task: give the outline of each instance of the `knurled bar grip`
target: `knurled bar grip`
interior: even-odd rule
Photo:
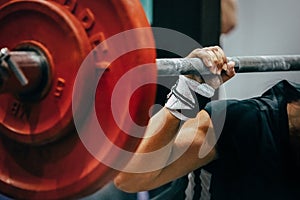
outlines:
[[[300,55],[274,55],[270,56],[248,56],[232,57],[228,57],[229,62],[231,60],[235,62],[235,69],[237,73],[263,72],[286,71],[296,71],[300,70]],[[157,66],[158,70],[158,76],[177,76],[181,74],[202,74],[200,75],[211,74],[207,68],[201,60],[197,58],[172,58],[170,59],[156,59]]]

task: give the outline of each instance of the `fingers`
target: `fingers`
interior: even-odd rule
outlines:
[[[223,70],[221,74],[222,80],[224,82],[228,81],[231,78],[235,75],[235,68],[234,70],[235,63],[232,61],[228,62],[227,64],[225,64],[226,66],[222,68],[227,68],[225,69],[227,70],[223,69]]]
[[[203,48],[208,52],[206,53],[210,54],[210,58],[209,58],[213,64],[212,66],[209,66],[212,73],[220,75],[224,65],[225,64],[227,63],[227,57],[226,57],[224,52],[220,47],[216,46],[212,47]]]
[[[212,46],[214,47],[207,47],[200,49],[196,49],[190,53],[187,57],[192,58],[200,58],[203,62],[208,68],[213,75],[213,76],[210,75],[202,77],[205,80],[197,80],[198,76],[192,75],[188,76],[188,77],[198,81],[199,82],[205,82],[210,85],[214,88],[218,88],[221,84],[227,81],[235,75],[235,71],[234,69],[235,63],[231,61],[229,63],[226,56],[224,52],[221,48],[217,46]]]
[[[225,55],[224,51],[218,46],[213,46],[215,47],[207,47],[200,49],[196,49],[186,57],[196,57],[202,59],[203,62],[209,69],[213,74],[221,75],[221,72],[223,68],[224,64],[228,63],[227,62],[227,58]]]

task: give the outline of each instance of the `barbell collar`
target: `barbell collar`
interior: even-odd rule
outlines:
[[[235,61],[235,71],[238,73],[264,72],[287,71],[300,71],[300,55],[272,55],[268,56],[250,56],[228,57],[228,61]],[[211,74],[208,69],[200,59],[196,58],[172,58],[170,59],[156,59],[157,66],[158,72],[158,76],[177,76],[181,74],[191,74],[202,75]]]

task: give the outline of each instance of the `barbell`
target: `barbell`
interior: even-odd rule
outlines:
[[[142,81],[146,77],[150,83],[155,83],[157,76],[177,76],[181,74],[206,74],[210,73],[200,59],[156,59],[156,51],[154,47],[155,43],[142,7],[137,0],[0,0],[0,72],[0,192],[13,198],[30,199],[54,199],[77,198],[93,193],[111,180],[117,174],[117,169],[100,161],[90,153],[78,132],[89,134],[94,128],[82,126],[80,131],[74,122],[74,114],[80,113],[83,122],[88,121],[89,112],[94,109],[99,123],[109,141],[118,147],[133,153],[140,141],[144,132],[140,131],[139,136],[129,135],[116,121],[111,100],[119,80],[138,66],[156,63],[155,67],[148,67],[137,77],[130,77]],[[237,73],[275,71],[300,70],[300,55],[233,57],[227,58],[236,62]],[[130,103],[120,105],[127,108],[117,111],[121,122],[128,109],[133,122],[145,127],[149,119],[148,113],[155,100],[156,84],[148,84],[137,89],[130,97]],[[122,153],[113,151],[110,146],[99,142],[99,153],[113,162],[124,159]],[[101,78],[97,85],[93,100],[89,105],[86,100],[89,95],[89,82],[98,78],[100,72]],[[146,27],[145,31],[136,33],[131,36],[121,34],[118,38],[117,47],[110,44],[110,38],[127,31]],[[87,79],[76,81],[83,63],[88,63],[89,68],[83,72]],[[123,49],[125,53],[112,59],[110,55]],[[74,102],[73,93],[75,85],[79,98]],[[132,82],[126,82],[125,89],[136,87]],[[136,49],[136,45],[146,48]]]

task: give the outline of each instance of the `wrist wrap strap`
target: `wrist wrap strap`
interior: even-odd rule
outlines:
[[[171,92],[167,96],[168,99],[165,105],[176,118],[186,121],[188,119],[195,116],[199,111],[201,109],[209,102],[211,97],[213,96],[215,91],[212,87],[205,83],[200,83],[192,79],[188,78],[183,75],[180,75],[178,80],[175,85],[171,88]]]

